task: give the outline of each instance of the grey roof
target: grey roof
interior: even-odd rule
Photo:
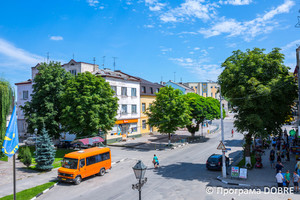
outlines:
[[[131,81],[135,81],[139,82],[141,81],[137,78],[133,76],[132,76],[120,71],[120,70],[113,71],[109,69],[99,69],[91,73],[97,76],[105,77],[109,77],[119,79]]]

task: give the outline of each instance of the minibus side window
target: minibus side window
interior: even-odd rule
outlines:
[[[101,155],[103,155],[103,160],[107,160],[110,159],[110,155],[109,152],[107,152]]]
[[[86,158],[87,166],[90,165],[94,164],[96,160],[95,157],[96,156],[93,156]]]
[[[84,167],[85,165],[85,159],[81,159],[80,162],[80,168]]]

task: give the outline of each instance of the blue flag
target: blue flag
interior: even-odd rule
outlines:
[[[19,147],[18,129],[17,122],[16,110],[16,106],[14,106],[14,107],[9,124],[8,128],[7,128],[3,144],[2,151],[5,154],[9,157],[11,157],[15,154]]]

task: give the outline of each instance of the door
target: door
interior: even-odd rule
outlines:
[[[85,159],[81,159],[79,164],[80,168],[80,173],[82,178],[83,178],[87,177],[86,164]]]

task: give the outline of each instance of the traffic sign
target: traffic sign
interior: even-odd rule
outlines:
[[[217,148],[219,150],[226,150],[225,146],[222,141],[221,141]]]
[[[226,151],[231,151],[231,148],[226,148]]]

